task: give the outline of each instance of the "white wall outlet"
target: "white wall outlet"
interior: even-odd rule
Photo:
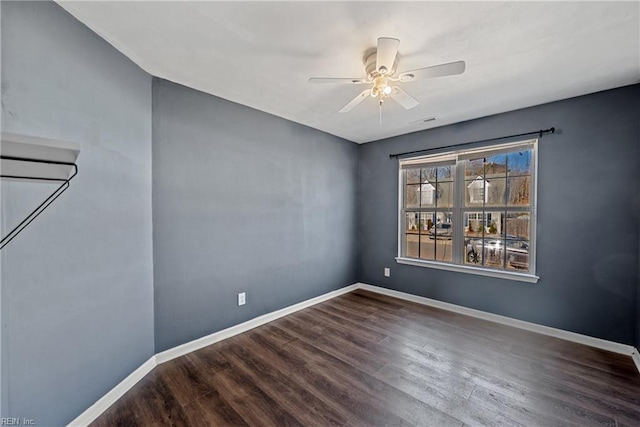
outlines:
[[[390,277],[390,268],[384,268],[384,276],[386,277]]]
[[[238,306],[240,306],[245,305],[246,301],[246,293],[244,292],[238,294]]]

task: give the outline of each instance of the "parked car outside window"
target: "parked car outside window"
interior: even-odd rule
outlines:
[[[466,248],[467,253],[466,258],[467,262],[481,265],[484,257],[485,265],[490,265],[494,263],[501,265],[503,257],[504,245],[504,240],[486,239],[484,245],[484,252],[482,249],[482,239],[467,239]],[[507,261],[511,267],[521,269],[529,269],[529,246],[528,242],[520,240],[507,240],[506,251]]]
[[[452,239],[453,230],[451,224],[445,223],[439,223],[431,228],[429,232],[429,239]]]

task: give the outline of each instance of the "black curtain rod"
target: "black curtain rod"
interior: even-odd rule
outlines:
[[[441,150],[449,148],[456,148],[471,145],[487,142],[520,137],[526,136],[537,135],[541,138],[543,135],[551,133],[551,134],[555,133],[555,129],[556,128],[552,127],[548,129],[530,132],[487,139],[468,142],[460,144],[456,144],[432,148],[425,149],[393,154],[388,155],[391,159],[406,155],[413,154],[429,152],[437,150]]]

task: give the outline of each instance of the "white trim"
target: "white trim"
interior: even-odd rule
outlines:
[[[533,166],[534,179],[532,180],[533,192],[533,208],[531,212],[530,225],[529,254],[529,263],[532,274],[536,274],[537,264],[537,227],[538,219],[537,215],[538,205],[538,192],[539,170],[538,163],[539,165],[539,148],[538,139],[535,139],[535,143],[533,149],[532,168]]]
[[[124,379],[95,403],[76,418],[67,425],[69,426],[87,426],[94,421],[115,402],[156,367],[156,358],[153,356],[144,363]]]
[[[397,233],[398,251],[397,253],[399,258],[402,254],[403,250],[402,246],[403,244],[402,234],[403,227],[406,227],[405,220],[406,222],[406,215],[402,211],[403,197],[403,193],[405,184],[402,167],[399,162],[398,175],[398,228]]]
[[[640,372],[640,354],[638,350],[639,349],[634,348],[632,353],[631,356],[633,360],[638,371]]]
[[[420,260],[411,258],[397,257],[395,259],[397,263],[421,267],[438,269],[450,271],[467,273],[497,278],[533,283],[537,283],[539,279],[539,276],[512,271],[500,270],[494,270],[464,265],[437,262],[426,260]]]
[[[228,328],[156,354],[156,360],[158,365],[223,340],[242,333],[292,313],[357,289],[358,285],[354,284],[325,294],[261,316]]]
[[[632,346],[584,335],[551,327],[541,325],[486,312],[457,305],[432,299],[363,283],[359,283],[359,288],[373,292],[420,304],[434,307],[481,319],[490,321],[545,335],[554,337],[625,355],[632,356],[640,372],[640,360],[636,349]],[[635,351],[636,356],[632,355]]]

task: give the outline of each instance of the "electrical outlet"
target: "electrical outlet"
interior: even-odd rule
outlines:
[[[386,277],[390,277],[390,268],[384,268],[384,276]]]
[[[240,306],[245,305],[246,301],[246,293],[244,292],[238,294],[238,306]]]

